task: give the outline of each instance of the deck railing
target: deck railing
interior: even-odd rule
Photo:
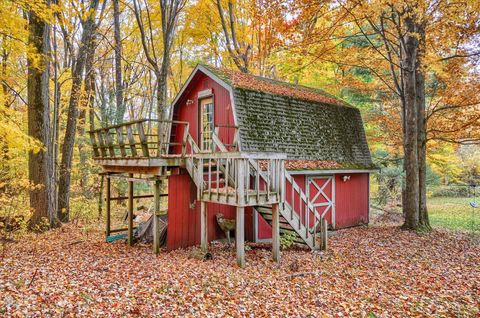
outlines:
[[[214,132],[212,136],[213,148],[213,152],[220,151],[220,152],[233,151],[239,151],[238,143],[239,137],[239,133],[238,126],[221,124],[216,124],[215,127]],[[221,131],[227,136],[233,134],[232,143],[225,143],[220,140]],[[220,147],[223,146],[223,148]]]
[[[189,123],[180,121],[141,119],[107,127],[96,129],[89,132],[95,158],[145,158],[160,157],[169,153],[171,147],[180,147],[182,156],[186,154],[187,138],[189,130]],[[177,141],[171,141],[170,131],[177,131],[182,132],[181,138],[176,138]],[[176,129],[180,127],[184,129]]]
[[[283,157],[276,154],[263,154],[231,152],[218,152],[216,153],[200,153],[195,156],[195,175],[196,182],[199,192],[203,200],[212,200],[240,206],[256,204],[260,202],[268,203],[279,202],[282,194],[282,182],[280,176],[284,170]],[[267,178],[262,181],[254,166],[258,167],[261,165]]]

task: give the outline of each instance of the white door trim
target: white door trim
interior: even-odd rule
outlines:
[[[332,228],[335,229],[335,216],[336,212],[335,205],[335,175],[311,175],[306,177],[305,182],[306,194],[308,199],[309,199],[314,207],[319,206],[327,206],[321,215],[323,216],[331,210],[331,214]],[[328,179],[322,186],[320,186],[314,182],[313,184],[319,191],[312,200],[310,197],[310,184],[314,179]],[[327,200],[327,202],[315,204],[312,201],[316,200],[320,194]],[[331,198],[328,198],[324,191],[330,183],[332,188],[331,194]],[[328,205],[324,204],[328,202]]]

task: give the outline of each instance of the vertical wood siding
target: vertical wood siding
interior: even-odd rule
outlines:
[[[352,174],[335,174],[335,199],[336,221],[336,229],[345,228],[369,223],[369,173],[354,173]],[[258,215],[258,239],[271,239],[271,227]],[[306,181],[307,177],[304,175],[294,175],[294,179],[305,193]],[[286,189],[286,201],[291,205],[291,187],[287,182]],[[294,200],[295,207],[298,212],[299,206],[299,200],[296,196]],[[329,186],[324,190],[328,196],[331,196],[331,187]],[[345,175],[350,176],[350,180],[344,182],[341,178]],[[330,223],[332,213],[328,212],[327,217]],[[319,199],[318,202],[323,202],[323,199]],[[321,211],[322,207],[317,209]]]
[[[196,186],[187,173],[183,174],[170,176],[168,180],[168,189],[169,193],[168,202],[168,219],[167,242],[167,250],[172,250],[178,248],[191,246],[200,244],[200,203],[196,201]],[[210,241],[226,237],[217,224],[215,215],[222,212],[226,218],[234,219],[236,210],[233,206],[222,205],[213,203],[207,203],[207,208],[208,240]],[[253,221],[251,208],[245,208],[245,236],[246,240],[253,240]],[[230,237],[234,237],[233,231]]]
[[[335,177],[335,182],[336,186],[335,190],[336,200],[336,224],[337,228],[344,228],[364,224],[368,224],[369,218],[368,212],[369,210],[369,173],[358,173],[356,174],[337,174]],[[350,176],[350,179],[345,182],[341,179],[345,175]]]
[[[199,110],[198,93],[204,90],[211,89],[213,94],[214,106],[214,125],[225,125],[234,126],[234,122],[233,111],[229,91],[210,78],[199,71],[194,77],[186,89],[183,95],[174,106],[173,113],[173,120],[188,121],[190,124],[190,133],[199,146]],[[234,136],[234,129],[222,127],[219,127],[219,134],[220,140],[225,144],[232,144]],[[179,142],[183,135],[183,125],[172,131],[172,138],[175,142]],[[174,153],[178,153],[180,148],[176,146]],[[188,100],[193,101],[191,105],[187,105]]]
[[[196,187],[189,175],[184,170],[182,174],[169,176],[168,226],[167,237],[167,246],[168,250],[200,244],[200,203],[196,201]],[[213,94],[214,106],[214,125],[234,126],[233,111],[229,91],[199,71],[194,77],[173,109],[173,119],[190,123],[190,134],[199,146],[199,104],[198,95],[200,91],[211,89]],[[234,219],[236,214],[236,207],[211,203],[207,203],[208,217],[207,215],[209,241],[226,237],[217,224],[215,215],[222,212],[226,218]],[[248,241],[253,239],[253,217],[251,208],[245,208],[245,237]],[[234,129],[219,127],[219,138],[225,144],[232,144],[234,137]],[[172,140],[176,142],[180,141],[183,135],[183,126],[172,127]],[[173,148],[173,153],[179,153],[181,148],[178,146]],[[194,102],[187,105],[188,100]]]

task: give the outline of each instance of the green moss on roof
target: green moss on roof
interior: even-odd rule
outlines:
[[[242,150],[256,152],[274,152],[287,154],[287,160],[312,160],[337,163],[340,169],[365,169],[373,167],[361,116],[359,110],[321,90],[272,80],[247,74],[201,65],[223,81],[232,88],[234,103]]]

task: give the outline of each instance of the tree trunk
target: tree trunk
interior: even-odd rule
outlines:
[[[160,72],[157,77],[158,78],[157,91],[157,113],[158,119],[162,120],[166,120],[168,116],[167,97],[167,79],[168,73],[169,57],[164,57],[161,68],[160,67]]]
[[[88,179],[89,173],[87,164],[88,156],[88,151],[85,151],[86,138],[85,138],[87,111],[93,108],[93,100],[94,82],[92,81],[93,65],[95,50],[95,42],[91,40],[86,59],[85,70],[85,74],[86,78],[85,83],[85,99],[82,101],[84,105],[81,110],[79,117],[79,135],[78,148],[80,160],[80,186],[85,197],[90,198],[91,194],[88,188]]]
[[[83,24],[84,28],[72,78],[72,83],[71,94],[69,102],[67,122],[64,141],[62,147],[62,157],[60,167],[60,171],[58,197],[57,214],[61,222],[68,222],[69,218],[69,209],[70,187],[71,171],[72,167],[73,151],[77,125],[78,109],[78,105],[83,77],[83,73],[86,61],[87,54],[90,47],[90,43],[96,30],[95,17],[95,12],[98,6],[99,0],[92,0],[90,6],[93,11]]]
[[[29,180],[35,187],[30,190],[30,206],[33,213],[29,222],[31,226],[38,225],[45,217],[52,226],[55,221],[55,215],[53,209],[52,199],[51,164],[50,164],[48,148],[50,133],[49,102],[49,64],[47,55],[49,50],[49,34],[48,25],[39,17],[34,12],[30,12],[29,27],[29,36],[28,40],[29,46],[35,49],[35,54],[40,54],[40,59],[29,57],[28,62],[27,92],[28,96],[28,135],[42,143],[43,147],[39,152],[29,151]]]
[[[58,61],[57,25],[56,27],[57,17],[55,17],[53,28],[53,42],[52,40],[53,48],[53,52],[54,74],[53,78],[54,84],[54,88],[53,105],[51,134],[52,156],[51,160],[52,162],[52,194],[53,192],[52,200],[54,214],[57,209],[58,197],[57,199],[58,189],[58,164],[59,142],[59,132],[60,110],[61,91],[60,86],[58,72],[59,68]]]
[[[116,101],[116,124],[122,123],[125,112],[125,106],[123,100],[123,91],[122,68],[121,62],[122,54],[120,24],[119,20],[120,16],[119,4],[119,0],[113,0],[114,33],[115,45],[114,43],[115,63],[115,71]]]
[[[417,58],[416,77],[416,94],[417,112],[418,134],[417,140],[418,154],[419,193],[419,225],[420,229],[429,231],[431,228],[428,216],[426,192],[426,171],[427,167],[426,156],[426,126],[425,103],[425,80],[422,65],[422,60],[424,55],[425,45],[425,30],[423,26],[418,27],[419,49]]]
[[[417,229],[419,224],[419,216],[418,212],[419,206],[419,181],[418,166],[417,143],[417,119],[416,96],[416,83],[415,76],[417,47],[418,49],[418,42],[414,34],[415,33],[413,18],[406,18],[405,23],[408,32],[404,39],[405,43],[403,59],[402,64],[404,75],[405,112],[406,116],[406,123],[404,141],[404,160],[406,177],[405,192],[403,207],[405,218],[404,229]]]

